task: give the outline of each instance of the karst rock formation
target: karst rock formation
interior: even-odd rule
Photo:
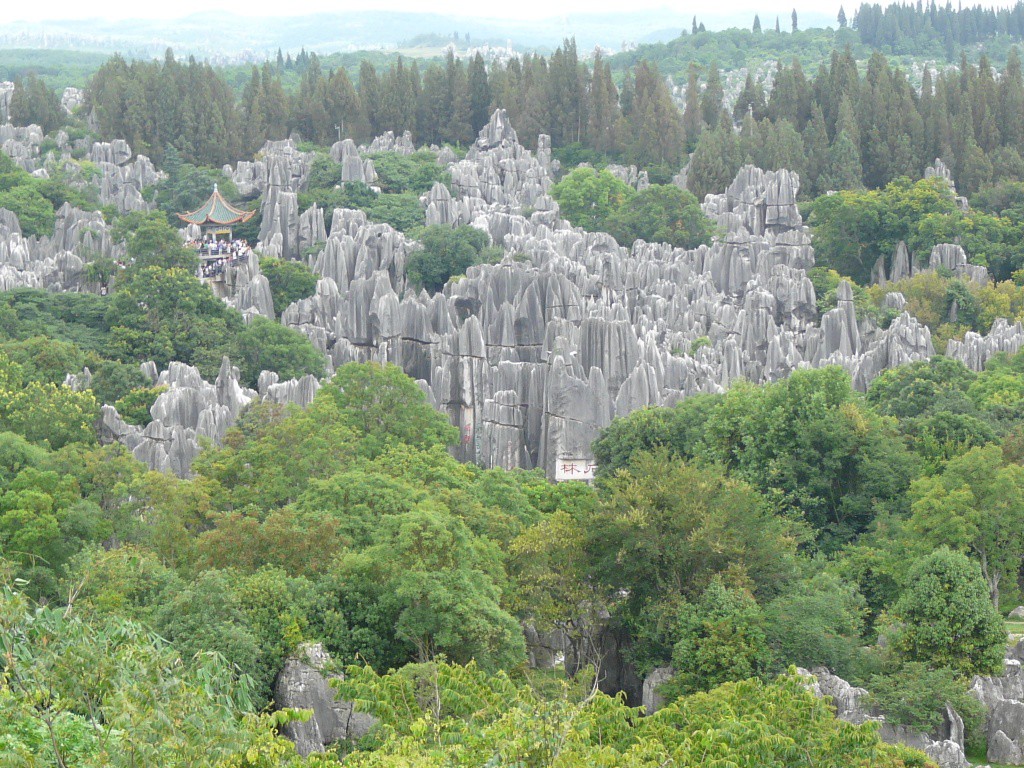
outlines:
[[[558,168],[547,136],[539,136],[536,153],[523,147],[504,110],[497,110],[462,160],[448,149],[434,152],[451,177],[451,187],[438,183],[421,198],[425,224],[478,227],[505,253],[499,263],[474,266],[434,296],[414,288],[406,274],[407,259],[421,245],[388,225],[370,222],[360,210],[299,208],[298,194],[306,188],[313,159],[290,140],[267,142],[254,161],[224,168],[244,195],[263,195],[260,239],[254,259],[230,267],[213,289],[247,317],[275,317],[268,284],[259,269],[259,255],[305,261],[320,278],[313,295],[284,309],[279,320],[309,337],[334,368],[354,360],[394,363],[419,382],[433,405],[460,430],[455,456],[485,467],[542,468],[551,478],[562,459],[593,459],[591,443],[614,418],[651,405],[671,405],[695,393],[720,393],[740,378],[759,383],[783,379],[796,369],[838,365],[848,370],[860,390],[886,369],[933,355],[929,329],[905,310],[902,294],[888,293],[885,304],[900,313],[885,329],[856,315],[851,285],[840,283],[835,308],[820,314],[808,271],[814,264],[813,242],[796,204],[800,181],[796,173],[743,167],[725,191],[707,196],[701,205],[720,233],[711,244],[688,250],[640,240],[625,248],[606,233],[581,231],[562,219],[550,191]],[[316,388],[309,382],[279,382],[271,371],[262,376],[260,391],[245,391],[223,403],[221,389],[236,374],[228,361],[215,382],[207,382],[175,365],[150,377],[170,386],[146,430],[126,427],[110,408],[103,411],[107,438],[121,440],[152,467],[187,474],[202,435],[217,442],[249,399],[272,397],[282,402],[308,402]],[[28,286],[57,291],[99,290],[86,279],[86,262],[95,257],[120,255],[101,216],[64,206],[52,237],[24,237],[14,214],[0,209],[0,289]],[[151,164],[122,141],[91,145],[90,153],[105,172],[97,182],[109,201],[128,211],[145,204],[138,192],[157,178]],[[946,353],[978,371],[993,354],[1024,347],[1024,327],[998,319],[989,334],[968,333],[962,342],[951,341]],[[413,152],[410,136],[384,135],[365,148],[343,140],[331,149],[344,182],[374,183],[373,152]],[[944,268],[983,283],[985,270],[968,264],[959,245],[937,245],[927,265],[916,266],[903,245],[876,270],[879,282],[899,279],[919,270]],[[28,166],[37,165],[41,131],[0,126],[4,150]],[[614,171],[638,188],[647,182],[638,171],[623,166]]]

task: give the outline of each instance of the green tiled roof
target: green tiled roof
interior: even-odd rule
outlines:
[[[213,224],[220,225],[232,225],[247,221],[254,215],[256,211],[244,211],[236,208],[226,201],[215,185],[214,191],[209,199],[196,211],[177,215],[183,221],[201,226]]]

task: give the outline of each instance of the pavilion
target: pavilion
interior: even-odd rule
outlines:
[[[248,221],[255,215],[255,211],[245,211],[234,207],[223,197],[215,184],[213,192],[208,200],[196,210],[191,212],[177,215],[183,222],[200,226],[204,240],[211,239],[232,239],[232,226]]]

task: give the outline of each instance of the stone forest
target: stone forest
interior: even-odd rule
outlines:
[[[928,5],[839,7],[834,26],[800,29],[796,9],[780,24],[709,31],[698,21],[668,41],[584,54],[568,39],[553,54],[449,39],[441,53],[286,54],[249,67],[176,59],[47,57],[0,48],[0,197],[0,766],[403,766],[915,766],[1024,765],[1024,95],[1024,10]]]

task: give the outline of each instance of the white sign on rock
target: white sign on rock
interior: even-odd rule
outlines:
[[[571,480],[594,480],[597,464],[591,459],[582,459],[566,458],[557,460],[555,471],[555,478],[556,482]]]

